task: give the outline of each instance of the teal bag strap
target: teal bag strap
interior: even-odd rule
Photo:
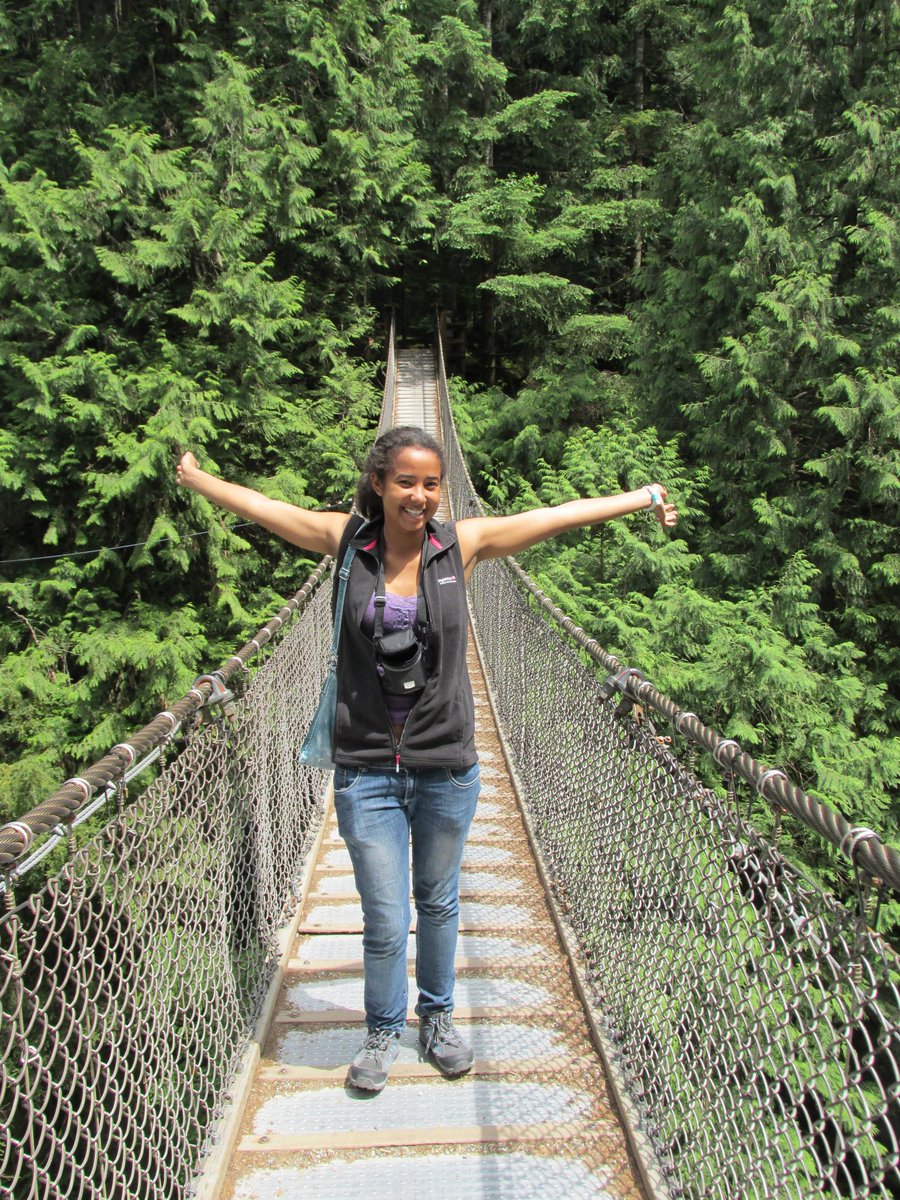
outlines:
[[[347,549],[339,571],[339,585],[334,620],[330,662],[329,669],[336,668],[338,650],[344,602],[351,564],[356,553],[356,548],[351,545]]]

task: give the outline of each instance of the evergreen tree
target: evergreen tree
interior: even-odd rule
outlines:
[[[432,221],[434,197],[411,125],[420,98],[412,71],[419,48],[399,5],[390,0],[373,8],[298,5],[126,7],[86,14],[25,4],[4,25],[0,186],[0,369],[3,410],[0,479],[7,516],[0,592],[0,704],[8,715],[0,727],[5,792],[17,812],[162,708],[301,582],[307,568],[300,554],[260,533],[233,529],[207,506],[175,494],[173,464],[188,445],[218,470],[301,504],[346,502],[380,406],[374,376],[380,356],[360,356],[390,285],[389,262]]]

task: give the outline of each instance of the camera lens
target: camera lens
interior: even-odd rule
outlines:
[[[382,661],[393,669],[404,669],[414,664],[418,659],[421,653],[421,646],[417,643],[415,643],[406,649],[397,651],[388,655],[382,655]]]

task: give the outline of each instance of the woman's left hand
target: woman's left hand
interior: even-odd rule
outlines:
[[[654,509],[654,514],[662,527],[667,528],[673,527],[676,523],[678,519],[677,509],[674,503],[665,503]]]
[[[651,495],[651,505],[653,513],[663,529],[670,528],[676,524],[678,517],[677,509],[674,503],[666,503],[667,491],[661,484],[656,483],[646,486]],[[652,503],[658,497],[659,503]]]

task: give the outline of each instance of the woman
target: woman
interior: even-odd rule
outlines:
[[[364,466],[357,493],[358,516],[304,510],[202,472],[192,454],[184,454],[177,470],[179,483],[309,551],[342,559],[349,543],[356,548],[347,586],[340,642],[334,753],[334,797],[339,829],[348,846],[364,914],[363,943],[367,1037],[349,1069],[348,1082],[359,1089],[381,1091],[398,1050],[408,1006],[409,847],[412,840],[412,890],[417,911],[416,972],[420,1042],[438,1068],[453,1077],[471,1068],[474,1054],[452,1023],[460,863],[479,790],[472,693],[466,666],[467,613],[464,584],[479,561],[517,553],[546,538],[651,507],[663,528],[674,526],[678,514],[659,483],[611,497],[580,500],[503,517],[476,517],[442,524],[435,521],[445,470],[441,446],[421,429],[399,426],[377,439]]]

